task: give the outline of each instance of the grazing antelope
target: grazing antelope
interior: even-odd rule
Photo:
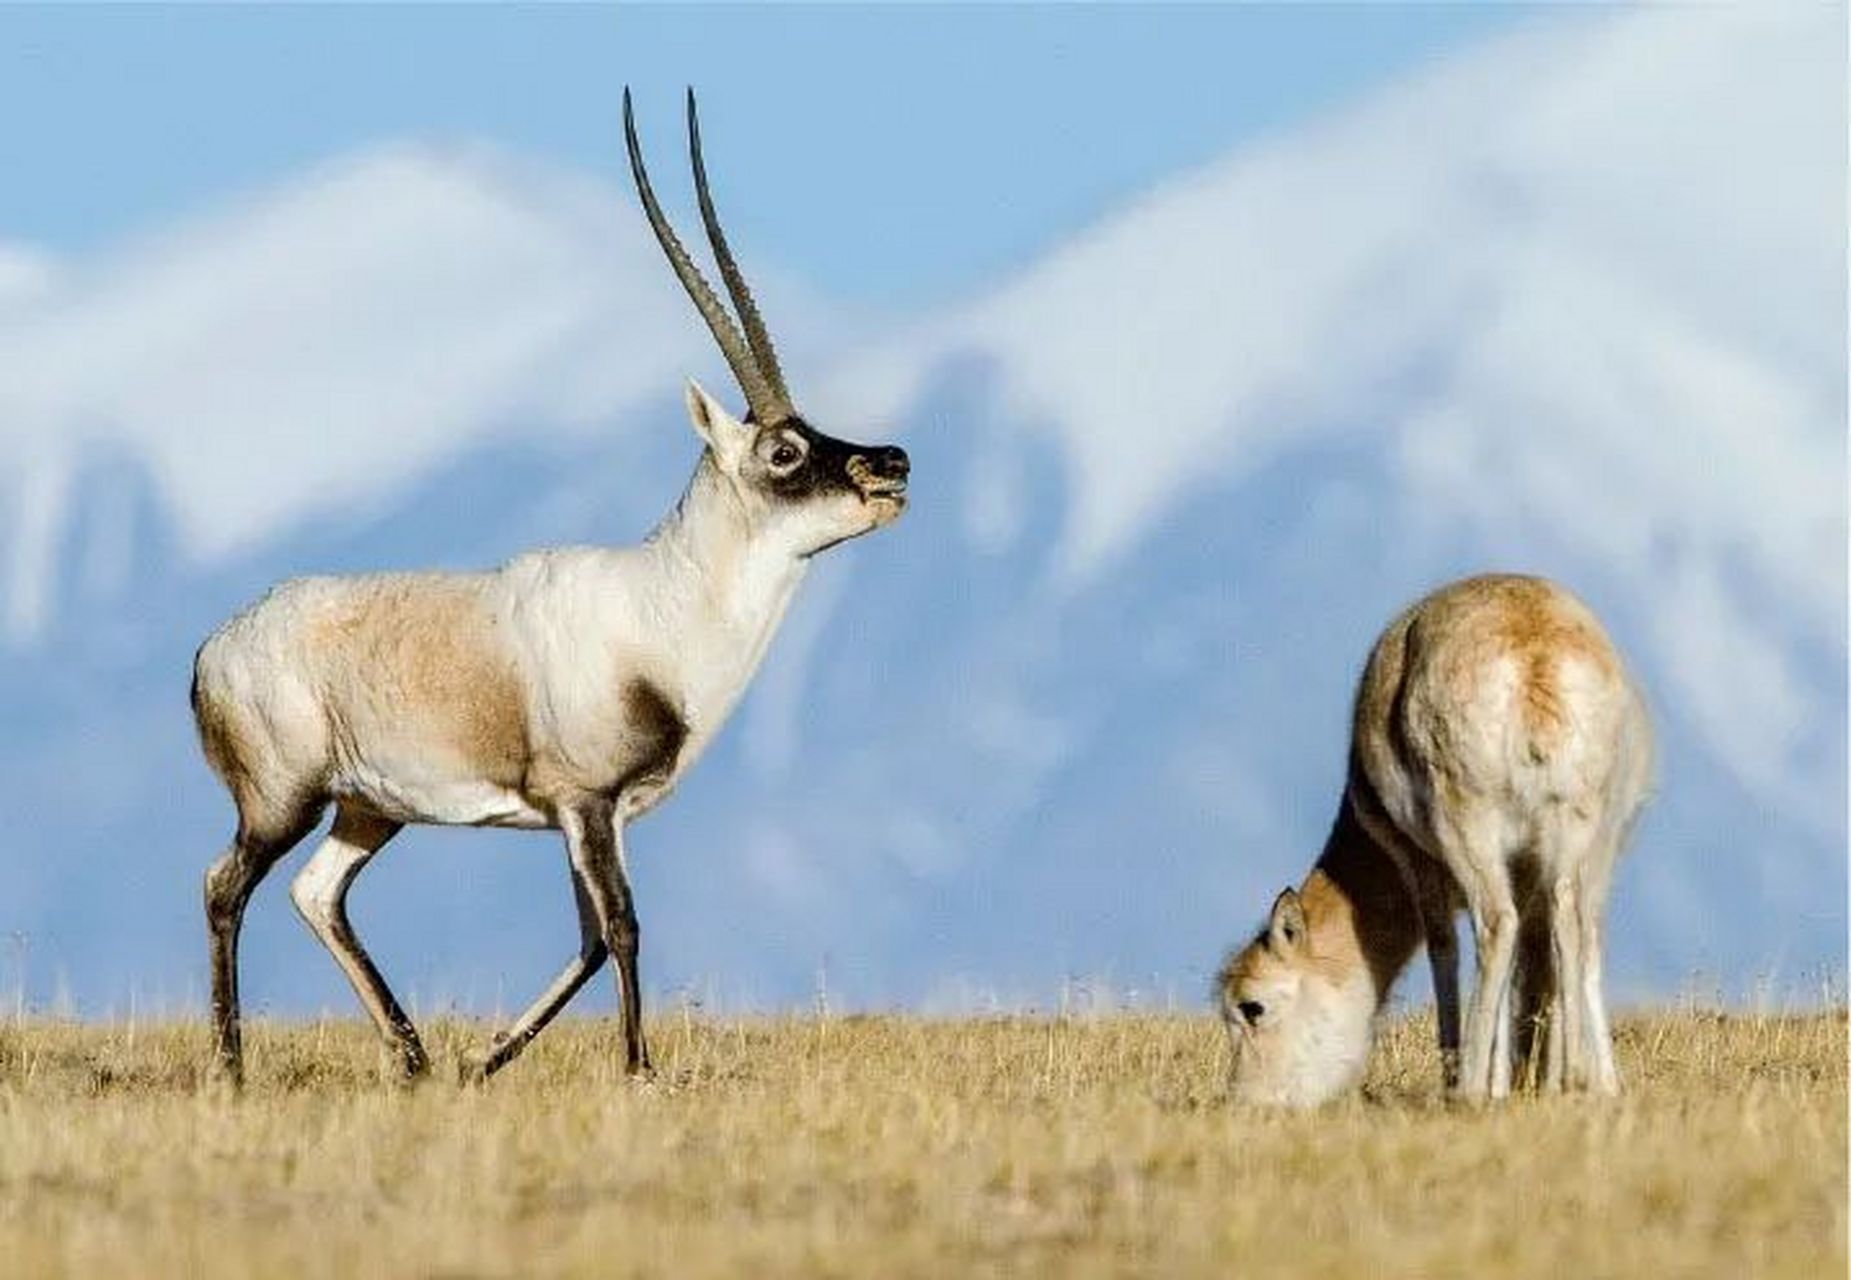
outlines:
[[[538,550],[485,573],[405,573],[289,580],[222,626],[198,650],[191,697],[205,754],[238,808],[236,839],[205,875],[217,1065],[235,1081],[242,1075],[236,952],[242,916],[257,882],[334,806],[332,829],[291,885],[295,906],[336,959],[409,1076],[428,1067],[418,1034],[354,933],[343,904],[352,880],[405,823],[559,829],[564,836],[581,932],[578,954],[474,1066],[485,1077],[513,1059],[613,953],[616,957],[629,1072],[648,1072],[638,969],[639,928],[625,863],[624,824],[663,801],[721,726],[755,672],[815,553],[894,521],[905,508],[909,458],[899,447],[854,445],[816,431],[795,412],[769,336],[724,237],[709,196],[692,90],[686,100],[691,161],[702,217],[740,326],[714,294],[660,209],[646,174],[626,88],[623,117],[631,169],[646,216],[669,262],[716,340],[750,407],[742,421],[690,380],[686,408],[704,447],[682,498],[641,546]]]
[[[1519,1027],[1544,1036],[1538,1057],[1544,1087],[1620,1088],[1602,990],[1602,928],[1611,872],[1651,783],[1652,735],[1644,700],[1596,617],[1561,586],[1533,577],[1484,575],[1447,585],[1400,614],[1374,646],[1356,693],[1347,791],[1320,859],[1302,885],[1279,894],[1264,930],[1225,964],[1217,986],[1233,1047],[1232,1090],[1240,1100],[1311,1107],[1353,1085],[1361,1077],[1377,1014],[1397,976],[1424,941],[1431,963],[1447,1079],[1465,1098],[1504,1097],[1511,1084],[1511,1006],[1515,988]],[[1470,913],[1478,971],[1460,1046],[1455,914],[1462,902]]]

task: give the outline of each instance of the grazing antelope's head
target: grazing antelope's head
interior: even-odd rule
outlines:
[[[1231,1091],[1237,1102],[1310,1108],[1330,1099],[1360,1081],[1373,1034],[1373,997],[1358,989],[1352,969],[1315,952],[1303,902],[1296,890],[1286,889],[1275,902],[1267,926],[1245,949],[1230,957],[1219,976],[1217,994],[1232,1046]]]
[[[909,460],[904,450],[894,446],[859,446],[815,430],[794,409],[769,335],[725,238],[708,191],[693,90],[687,96],[690,153],[701,214],[720,273],[739,315],[737,326],[685,250],[654,196],[643,162],[627,88],[624,97],[625,130],[632,172],[649,221],[669,261],[714,336],[745,397],[749,412],[737,419],[692,380],[686,397],[693,426],[706,444],[718,473],[737,498],[754,532],[804,557],[893,521],[905,508]]]

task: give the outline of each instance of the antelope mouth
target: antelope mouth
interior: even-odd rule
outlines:
[[[904,480],[884,479],[871,484],[860,486],[862,508],[871,528],[878,529],[891,524],[899,519],[907,508],[906,484]]]
[[[856,456],[849,461],[847,469],[850,478],[864,502],[890,504],[898,508],[905,507],[908,482],[906,476],[885,476],[876,474],[863,458]]]
[[[862,489],[862,503],[874,527],[878,528],[890,524],[899,518],[906,509],[905,481],[884,482],[878,489]]]

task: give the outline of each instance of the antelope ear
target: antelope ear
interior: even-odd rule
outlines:
[[[687,383],[685,397],[691,423],[696,433],[708,446],[725,469],[732,471],[750,442],[751,428],[733,416],[691,377]]]
[[[1279,955],[1288,955],[1302,949],[1305,943],[1307,928],[1302,902],[1296,891],[1288,886],[1276,899],[1269,917],[1267,946]]]

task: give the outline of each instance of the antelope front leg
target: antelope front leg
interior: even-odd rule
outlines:
[[[1422,859],[1414,873],[1419,909],[1432,976],[1444,1086],[1449,1089],[1458,1088],[1460,1068],[1459,954],[1450,878],[1442,867]]]
[[[648,1076],[652,1071],[644,1036],[639,968],[640,932],[626,871],[620,834],[610,801],[598,800],[562,812],[562,819],[569,855],[580,883],[596,911],[605,946],[616,960],[626,1048],[626,1071],[633,1076]]]
[[[571,874],[581,933],[580,950],[549,986],[507,1030],[496,1035],[486,1055],[472,1069],[483,1080],[515,1059],[602,965],[607,955],[598,913],[575,865]]]
[[[1411,901],[1420,924],[1431,970],[1444,1086],[1450,1090],[1458,1087],[1460,1066],[1460,1024],[1457,933],[1455,924],[1456,904],[1453,881],[1444,866],[1406,838],[1379,810],[1379,801],[1359,801],[1354,783],[1348,800],[1360,822],[1393,861]]]

